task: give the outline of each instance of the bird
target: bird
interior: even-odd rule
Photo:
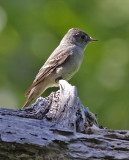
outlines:
[[[98,40],[91,37],[84,31],[78,28],[72,28],[68,30],[68,31],[64,36],[58,46],[49,57],[42,67],[41,68],[35,78],[32,84],[27,91],[25,95],[27,98],[22,108],[27,107],[37,98],[41,96],[45,90],[51,87],[58,87],[59,85],[58,81],[60,80],[58,79],[63,79],[68,81],[79,69],[81,65],[83,59],[84,53],[84,51],[89,43]]]

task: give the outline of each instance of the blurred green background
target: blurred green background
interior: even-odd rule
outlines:
[[[100,124],[109,128],[118,129],[129,129],[129,0],[80,0],[82,1],[74,0],[0,0],[0,107],[19,108],[24,104],[25,99],[24,94],[34,79],[38,71],[48,57],[57,46],[64,35],[70,28],[75,27],[85,30],[88,34],[94,38],[99,39],[99,41],[94,43],[89,44],[85,52],[83,63],[79,71],[70,81],[71,84],[77,86],[79,96],[85,107],[89,106],[90,110],[98,115],[99,123]],[[42,95],[47,97],[52,90],[49,90]]]

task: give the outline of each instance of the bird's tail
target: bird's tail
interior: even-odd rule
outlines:
[[[27,107],[31,104],[34,99],[36,99],[39,95],[38,96],[35,88],[32,88],[28,96],[27,95],[27,99],[24,104],[22,108],[23,109],[25,107]]]
[[[33,100],[32,100],[28,98],[27,99],[22,107],[22,109],[25,107],[27,107],[31,104]]]
[[[41,84],[43,85],[38,85],[32,88],[27,96],[27,99],[22,108],[27,107],[34,101],[32,100],[35,100],[37,98],[46,90],[45,83]]]

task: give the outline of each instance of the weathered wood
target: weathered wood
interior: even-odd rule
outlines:
[[[70,85],[64,80],[60,80],[60,91],[53,93],[47,98],[40,98],[30,107],[22,110],[0,109],[0,160],[65,160],[72,160],[79,159],[77,160],[94,159],[129,159],[129,131],[112,130],[102,129],[99,127],[96,116],[83,106],[77,96],[76,88]]]

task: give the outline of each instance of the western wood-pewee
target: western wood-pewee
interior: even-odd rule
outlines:
[[[35,79],[30,87],[26,93],[27,100],[23,106],[23,108],[30,105],[33,100],[39,97],[47,88],[52,87],[58,86],[58,79],[62,79],[69,80],[78,70],[81,64],[83,59],[84,51],[88,43],[92,41],[96,41],[96,39],[89,37],[85,32],[80,29],[76,28],[71,28],[66,34],[61,41],[59,45],[50,56],[43,66],[41,68]]]

